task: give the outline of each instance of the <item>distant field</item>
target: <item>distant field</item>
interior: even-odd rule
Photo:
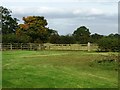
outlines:
[[[99,60],[105,56],[109,54],[109,53],[86,52],[80,51],[3,51],[3,88],[12,88],[39,88],[117,88],[118,79],[117,64],[116,62],[97,63],[96,60]]]

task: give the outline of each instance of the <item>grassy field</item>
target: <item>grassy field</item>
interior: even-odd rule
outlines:
[[[117,69],[117,63],[115,62],[108,63],[110,62],[102,63],[97,63],[96,61],[101,59],[105,57],[103,56],[109,54],[107,53],[88,52],[78,51],[3,51],[3,87],[11,88],[116,88],[118,85],[118,73],[116,69]]]

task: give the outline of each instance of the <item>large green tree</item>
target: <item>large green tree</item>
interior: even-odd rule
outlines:
[[[11,15],[12,11],[2,6],[0,6],[0,12],[2,16],[2,21],[1,19],[2,23],[2,32],[3,36],[5,34],[15,33],[17,26],[18,28],[18,22],[17,24],[18,19],[17,18],[13,18]]]
[[[78,28],[73,32],[73,35],[78,43],[84,44],[88,43],[88,42],[90,38],[90,34],[89,29],[84,26],[82,26]]]

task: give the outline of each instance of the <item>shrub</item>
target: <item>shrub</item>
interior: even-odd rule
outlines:
[[[118,41],[118,38],[112,38],[108,37],[104,37],[97,42],[99,47],[100,51],[120,51],[120,46],[118,45],[120,45]]]

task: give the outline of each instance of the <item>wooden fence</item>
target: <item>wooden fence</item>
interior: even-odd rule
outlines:
[[[98,46],[97,45],[88,43],[89,44],[53,44],[47,43],[43,44],[35,43],[12,43],[14,44],[9,43],[5,44],[2,43],[0,44],[1,50],[83,50],[94,51],[98,49]]]

